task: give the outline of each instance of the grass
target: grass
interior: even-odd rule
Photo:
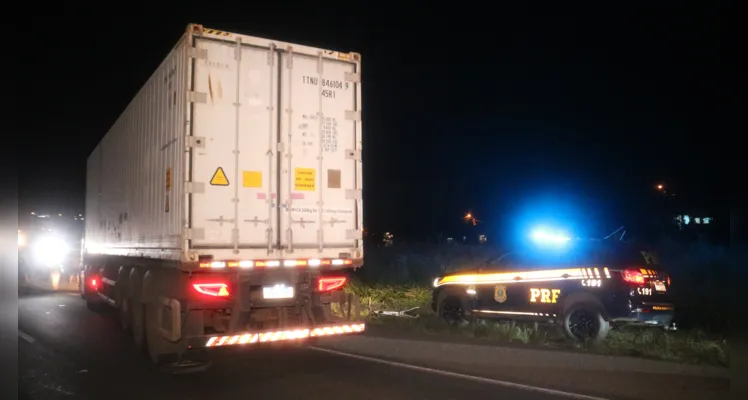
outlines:
[[[667,332],[650,328],[630,328],[613,330],[603,344],[595,346],[570,342],[554,327],[533,324],[481,322],[473,326],[450,328],[430,310],[431,289],[430,283],[436,276],[463,268],[478,266],[501,252],[491,246],[412,244],[389,247],[368,247],[365,267],[356,272],[356,278],[347,287],[346,291],[357,295],[361,304],[361,313],[373,328],[399,335],[405,334],[438,340],[484,342],[497,344],[562,349],[609,355],[630,356],[687,363],[725,366],[729,364],[727,343],[724,335],[712,335],[704,332],[726,332],[726,310],[729,303],[726,289],[724,251],[720,246],[666,241],[660,244],[661,258],[669,268],[674,282],[673,299],[678,304],[680,332]],[[418,319],[378,315],[376,311],[403,311],[418,307]]]
[[[725,340],[713,337],[701,331],[695,330],[668,332],[650,328],[622,328],[612,331],[603,343],[596,345],[575,343],[566,339],[557,327],[532,323],[479,321],[472,325],[451,328],[430,310],[431,288],[420,285],[397,285],[377,284],[367,285],[355,280],[345,289],[350,293],[357,295],[361,304],[361,313],[371,326],[390,333],[412,335],[439,340],[479,342],[489,344],[517,345],[539,348],[550,348],[572,350],[598,354],[637,357],[694,364],[728,366],[728,346]],[[378,310],[402,311],[417,307],[416,318],[395,317],[376,314]]]

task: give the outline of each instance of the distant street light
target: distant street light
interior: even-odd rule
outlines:
[[[656,190],[667,196],[669,194],[667,188],[666,190],[665,184],[661,183],[656,185]],[[669,195],[673,195],[675,194],[671,194]]]
[[[476,226],[480,221],[475,218],[471,212],[467,212],[463,218],[466,222],[471,223],[472,223],[473,226]]]

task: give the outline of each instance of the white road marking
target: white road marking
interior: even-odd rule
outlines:
[[[34,343],[35,341],[35,339],[29,335],[19,330],[18,332],[18,336],[23,339],[30,343]]]
[[[311,346],[311,349],[341,356],[373,362],[391,366],[399,367],[446,376],[451,377],[460,378],[473,381],[518,389],[565,397],[568,398],[584,400],[608,400],[603,398],[539,387],[487,378],[458,373],[441,370],[402,363],[390,361],[372,357],[364,356]]]

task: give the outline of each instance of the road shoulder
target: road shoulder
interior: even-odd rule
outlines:
[[[723,398],[729,394],[728,370],[715,367],[704,367],[622,357],[615,357],[555,351],[512,348],[493,346],[365,336],[355,336],[326,342],[320,346],[327,349],[439,369],[448,371],[595,396],[616,398],[661,399],[666,388],[667,394],[676,393],[676,398],[693,399]]]

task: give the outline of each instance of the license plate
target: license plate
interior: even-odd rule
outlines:
[[[664,283],[659,281],[655,281],[654,284],[656,291],[661,292],[666,292],[666,287]]]
[[[292,286],[288,286],[284,284],[275,284],[277,285],[263,287],[263,299],[286,299],[294,297],[294,289]]]

